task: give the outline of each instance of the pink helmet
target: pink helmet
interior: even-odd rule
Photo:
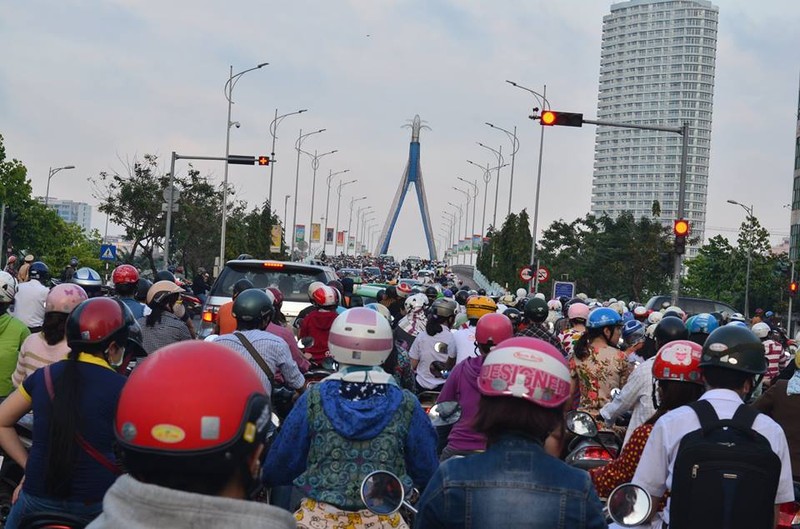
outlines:
[[[502,314],[494,313],[484,315],[478,321],[475,333],[475,342],[480,345],[485,345],[496,346],[505,340],[512,338],[514,333],[511,321],[508,317]]]
[[[51,289],[46,298],[45,307],[45,312],[55,312],[68,314],[79,304],[83,301],[88,299],[86,292],[81,286],[73,283],[63,283],[57,285]]]
[[[567,316],[569,320],[580,319],[587,320],[590,311],[589,306],[583,303],[577,302],[569,305]]]
[[[393,332],[387,319],[381,316],[380,312],[364,307],[356,307],[348,310],[337,316],[330,329],[328,343],[331,356],[340,363],[350,365],[375,366],[379,365],[387,359],[394,347]]]
[[[486,356],[478,380],[478,388],[483,396],[511,396],[525,399],[535,404],[548,408],[555,408],[563,404],[570,396],[570,388],[571,380],[569,370],[563,355],[553,346],[541,340],[528,337],[517,337],[505,341]]]

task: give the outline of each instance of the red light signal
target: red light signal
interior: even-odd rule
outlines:
[[[263,166],[268,166],[270,162],[270,158],[267,156],[259,156],[257,160],[258,165]]]
[[[550,111],[546,111],[541,114],[541,123],[544,125],[552,125],[555,123],[556,119],[556,115],[554,112]]]
[[[789,287],[789,295],[792,297],[796,297],[798,289],[798,282],[796,281],[791,281]]]
[[[673,229],[675,236],[684,236],[688,235],[690,227],[689,222],[684,219],[678,219],[674,221],[674,229]]]
[[[544,110],[539,117],[542,126],[562,126],[581,127],[583,123],[583,114],[579,113],[561,112],[560,111]]]

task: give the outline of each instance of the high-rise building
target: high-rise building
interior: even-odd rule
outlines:
[[[798,95],[796,139],[794,171],[792,201],[791,206],[790,235],[789,256],[791,261],[797,261],[800,256],[800,89]]]
[[[80,202],[76,202],[69,200],[61,200],[51,197],[48,200],[48,207],[56,211],[57,213],[64,221],[76,224],[88,232],[91,228],[91,222],[92,206],[87,203]],[[44,203],[44,198],[38,197],[36,198]]]
[[[692,236],[703,237],[707,197],[718,19],[718,7],[705,0],[631,0],[612,5],[610,14],[604,17],[603,24],[597,119],[625,123],[679,127],[688,121],[690,129],[684,217],[690,221]],[[597,127],[591,209],[594,214],[616,216],[627,211],[637,217],[650,216],[660,208],[660,220],[669,226],[677,216],[682,137],[674,133],[610,127]],[[697,249],[689,247],[690,256]]]

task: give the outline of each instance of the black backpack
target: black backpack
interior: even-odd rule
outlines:
[[[748,406],[742,404],[731,419],[720,420],[709,401],[701,400],[689,405],[698,416],[701,428],[684,436],[680,443],[673,471],[670,507],[670,529],[714,528],[719,529],[757,529],[774,527],[774,505],[781,469],[781,462],[766,438],[751,428],[759,412]]]

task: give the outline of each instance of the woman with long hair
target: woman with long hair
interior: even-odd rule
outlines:
[[[70,349],[67,358],[35,371],[0,405],[0,448],[26,470],[18,495],[5,525],[7,529],[15,529],[26,515],[42,511],[72,514],[89,522],[101,512],[103,496],[119,474],[113,450],[114,435],[113,424],[115,407],[126,378],[114,372],[114,367],[121,365],[129,336],[127,310],[120,300],[109,298],[94,298],[81,302],[70,314],[65,325],[67,343]],[[16,422],[32,409],[35,417],[30,454],[26,451],[15,429]]]
[[[151,354],[162,347],[181,341],[193,339],[190,330],[178,315],[180,302],[180,294],[185,291],[172,281],[163,280],[155,282],[149,289],[147,296],[147,305],[151,310],[150,314],[137,320],[142,329],[143,346],[147,354]]]
[[[456,356],[455,343],[451,329],[454,323],[457,304],[454,300],[443,298],[435,300],[430,308],[425,325],[425,331],[418,334],[409,351],[412,369],[416,371],[416,383],[418,391],[432,391],[440,390],[445,383],[445,379],[435,374],[437,365],[449,369],[454,365]],[[448,349],[444,350],[438,344],[445,344]]]

